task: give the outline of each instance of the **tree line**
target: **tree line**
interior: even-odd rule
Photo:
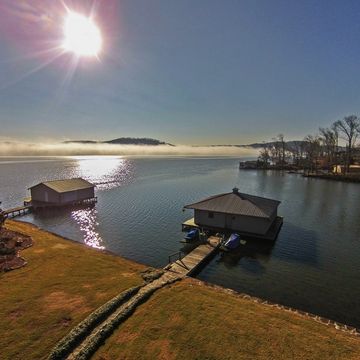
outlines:
[[[296,141],[286,142],[283,134],[280,134],[271,140],[273,141],[262,146],[258,160],[259,167],[268,168],[270,167],[282,169],[289,167],[289,164],[298,169],[302,168],[310,172],[316,172],[320,168],[332,169],[334,165],[342,165],[344,169],[343,173],[348,173],[353,160],[353,156],[358,147],[357,141],[360,134],[360,118],[355,115],[350,115],[336,121],[326,128],[319,127],[319,133],[306,135],[302,141]],[[339,146],[339,139],[345,140],[345,146]],[[335,166],[335,173],[339,167]]]

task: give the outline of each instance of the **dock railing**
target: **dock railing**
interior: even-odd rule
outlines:
[[[174,258],[176,258],[176,261],[179,260],[181,261],[183,257],[184,253],[182,251],[178,251],[178,252],[171,254],[168,256],[168,262],[169,264],[173,262]]]

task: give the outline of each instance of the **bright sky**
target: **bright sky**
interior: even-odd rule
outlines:
[[[241,144],[270,139],[281,132],[289,139],[300,138],[349,114],[359,114],[360,98],[359,64],[360,60],[360,2],[348,0],[299,1],[295,0],[195,0],[115,0],[97,1],[93,9],[94,20],[102,33],[102,50],[94,57],[77,58],[73,54],[65,53],[52,61],[53,48],[63,45],[62,33],[67,9],[59,1],[47,0],[3,0],[0,6],[0,139],[15,139],[29,141],[60,141],[70,139],[94,139],[105,140],[124,136],[151,137],[177,144]],[[74,1],[64,1],[69,9],[79,11],[82,7],[72,8]]]

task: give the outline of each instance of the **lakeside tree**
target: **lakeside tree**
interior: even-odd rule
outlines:
[[[292,164],[296,167],[298,168],[302,166],[304,157],[305,146],[303,141],[294,141],[286,144],[286,150],[289,156],[292,160]]]
[[[360,133],[360,119],[355,115],[345,116],[342,120],[335,121],[334,125],[337,129],[339,134],[341,134],[341,138],[347,142],[346,151],[345,173],[348,173],[350,168],[352,152],[355,145],[358,137]]]
[[[336,122],[334,122],[331,126],[331,130],[333,131],[335,140],[335,146],[334,163],[336,165],[338,165],[339,161],[339,135],[338,128],[336,124]],[[338,166],[336,166],[335,168],[335,172],[337,175],[338,171]]]
[[[319,136],[317,135],[307,135],[304,139],[305,149],[306,163],[306,167],[308,171],[309,172],[313,172],[317,173],[318,167],[318,160],[320,156],[321,152],[321,140]]]
[[[332,129],[326,128],[319,128],[321,145],[322,145],[322,149],[327,161],[327,166],[329,167],[335,164],[337,149],[337,141],[338,143],[337,136],[338,136],[336,132]]]
[[[308,135],[301,141],[294,141],[286,142],[283,133],[273,137],[271,142],[263,143],[258,158],[258,168],[263,168],[282,169],[286,168],[291,169],[298,169],[302,168],[307,171],[317,173],[319,169],[338,174],[339,165],[344,166],[344,171],[341,175],[346,175],[349,171],[350,165],[355,161],[360,162],[360,144],[356,142],[360,137],[360,118],[355,115],[346,116],[341,120],[336,121],[328,127],[319,127],[319,134],[312,134]],[[346,140],[346,147],[339,145],[339,139]]]
[[[286,143],[284,139],[284,134],[280,134],[273,138],[273,142],[272,146],[269,151],[272,163],[278,167],[282,169],[286,163],[285,158],[286,160]]]
[[[258,159],[259,166],[265,169],[269,168],[271,156],[270,155],[270,148],[268,144],[264,143],[263,142],[263,146],[261,150],[260,151]]]

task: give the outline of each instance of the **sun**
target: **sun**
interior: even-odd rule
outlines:
[[[74,12],[69,12],[65,18],[64,29],[64,39],[61,47],[67,52],[71,52],[78,56],[95,57],[100,53],[102,46],[102,39],[100,30],[96,24],[89,18],[81,14]]]

